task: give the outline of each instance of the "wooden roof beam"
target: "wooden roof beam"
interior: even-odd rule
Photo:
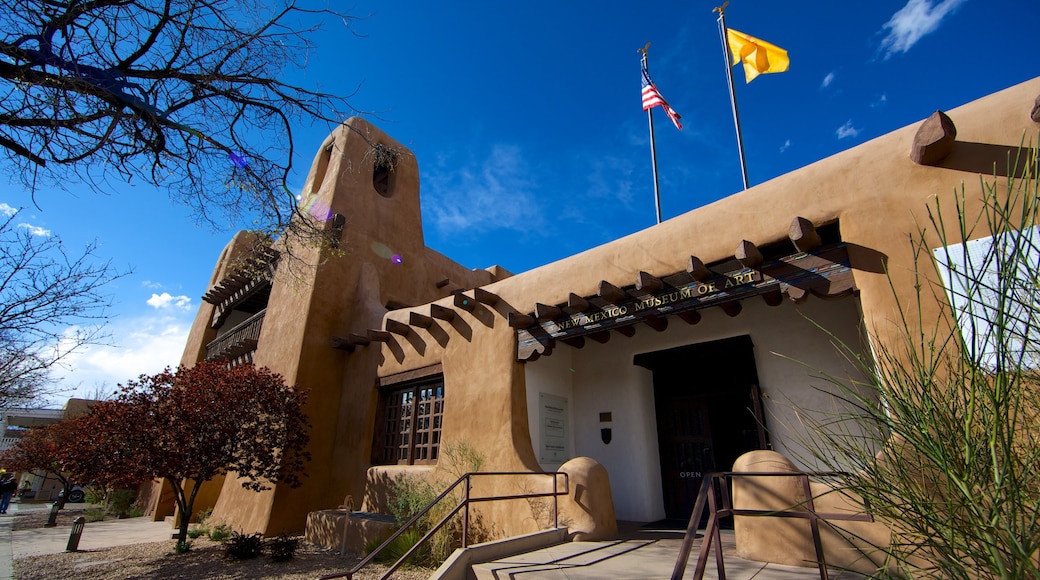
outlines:
[[[599,284],[598,291],[598,296],[603,299],[612,304],[616,304],[626,299],[628,296],[626,292],[606,281],[602,280]]]
[[[706,281],[713,277],[713,274],[699,258],[695,256],[690,256],[686,270],[694,279],[701,282]]]
[[[380,342],[385,343],[390,341],[391,337],[389,332],[373,329],[368,329],[366,333],[367,338],[372,342]]]
[[[574,312],[583,312],[588,310],[591,306],[588,300],[574,293],[570,293],[568,297],[567,308]]]
[[[510,312],[508,315],[508,323],[510,327],[518,329],[528,328],[537,324],[537,320],[532,316],[519,313]]]
[[[349,344],[353,346],[356,345],[365,346],[369,345],[371,341],[367,335],[361,335],[354,333],[349,333],[346,339]]]
[[[455,310],[436,304],[431,304],[430,311],[432,317],[444,321],[450,321],[454,319],[456,315]]]
[[[762,297],[765,303],[770,306],[777,306],[781,304],[783,300],[783,294],[779,288],[775,289],[762,295]]]
[[[635,286],[638,291],[654,292],[663,288],[664,284],[662,280],[644,271],[640,271],[637,276]]]
[[[668,319],[664,315],[659,317],[651,317],[644,320],[645,324],[656,331],[661,332],[667,329],[668,323]]]
[[[693,325],[697,324],[701,321],[702,317],[699,311],[694,310],[690,310],[692,311],[681,312],[677,314],[678,317],[688,324]]]
[[[474,288],[474,297],[479,302],[491,306],[495,305],[500,300],[499,296],[481,288]]]
[[[476,308],[478,303],[475,299],[471,298],[463,293],[459,292],[454,294],[453,301],[454,305],[458,308],[460,308],[469,312],[473,312]]]
[[[555,306],[539,303],[535,303],[535,318],[540,321],[545,321],[560,318],[564,315],[563,311],[559,308]]]
[[[355,346],[350,344],[348,339],[340,337],[334,336],[331,339],[330,343],[333,348],[349,352],[353,352],[355,350]]]
[[[735,257],[745,268],[756,268],[763,263],[764,258],[760,251],[756,245],[746,240],[742,240],[738,245],[735,251]]]
[[[403,336],[409,335],[412,331],[409,325],[393,319],[386,319],[385,329],[389,332]]]
[[[796,217],[790,225],[788,235],[797,251],[802,252],[808,252],[821,245],[822,241],[813,223],[807,219],[802,217]]]
[[[409,315],[409,325],[428,329],[432,327],[434,323],[433,318],[421,314],[413,311]]]
[[[742,310],[742,306],[739,301],[730,301],[719,304],[719,307],[730,317],[735,317],[740,314]]]
[[[563,343],[574,348],[579,349],[583,348],[585,345],[585,340],[584,336],[576,336],[578,337],[573,337],[561,339]]]

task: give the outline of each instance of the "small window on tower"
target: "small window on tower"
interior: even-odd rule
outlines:
[[[373,186],[377,193],[384,197],[388,198],[392,197],[394,190],[394,173],[398,155],[397,151],[390,147],[380,144],[376,144],[372,149],[371,153],[373,161]]]

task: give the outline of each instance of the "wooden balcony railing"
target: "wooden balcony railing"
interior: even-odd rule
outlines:
[[[266,309],[264,309],[239,324],[207,345],[207,360],[228,360],[235,364],[242,362],[251,362],[253,353],[257,347]],[[244,356],[249,360],[238,361]]]

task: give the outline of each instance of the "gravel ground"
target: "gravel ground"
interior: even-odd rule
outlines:
[[[336,552],[302,544],[294,560],[287,562],[273,562],[267,554],[253,560],[236,561],[225,558],[223,546],[202,538],[192,540],[193,549],[185,554],[173,554],[174,540],[123,546],[94,550],[20,558],[13,561],[13,576],[15,580],[73,579],[80,580],[147,579],[249,579],[314,580],[322,575],[346,571],[356,562],[356,558],[339,556]],[[17,516],[12,524],[14,529],[27,529],[42,526],[48,516],[45,512]],[[426,579],[433,572],[429,569],[411,568],[397,571],[393,577],[409,580]],[[378,579],[386,567],[373,564],[354,577],[361,579]],[[62,510],[57,521],[59,526],[71,526],[72,521],[83,510]]]

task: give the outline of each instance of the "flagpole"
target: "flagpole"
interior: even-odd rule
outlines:
[[[662,223],[661,206],[659,192],[658,169],[657,171],[655,138],[654,127],[651,107],[647,111],[649,130],[653,180],[656,215],[657,224]],[[648,72],[648,62],[647,57],[649,42],[645,47],[637,50],[642,54],[642,65]]]
[[[727,30],[724,17],[724,12],[728,1],[721,6],[712,10],[719,13],[718,21],[725,62],[725,67],[729,90],[735,128],[743,186],[745,190],[749,187],[742,136],[731,64]]]

